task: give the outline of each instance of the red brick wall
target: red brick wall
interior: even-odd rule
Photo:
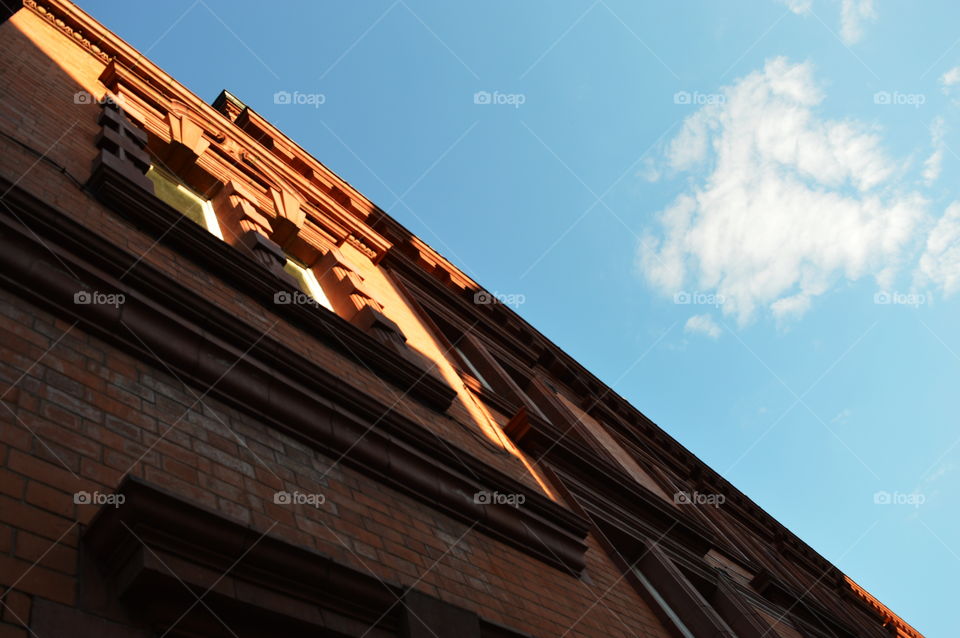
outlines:
[[[273,535],[318,550],[376,576],[409,585],[518,629],[545,636],[582,636],[667,636],[648,606],[624,580],[592,538],[585,578],[572,578],[341,465],[277,431],[208,397],[198,402],[205,389],[186,387],[161,364],[139,361],[4,290],[0,292],[0,380],[5,408],[0,411],[0,587],[7,589],[0,636],[27,636],[18,619],[29,624],[33,596],[77,606],[92,575],[81,571],[78,548],[81,532],[98,508],[73,502],[76,491],[111,493],[128,472],[236,520]],[[98,106],[74,103],[76,91],[102,92],[96,81],[103,64],[33,14],[24,9],[0,27],[0,130],[46,155],[44,162],[7,140],[1,140],[0,173],[116,243],[263,330],[278,318],[100,206],[50,162],[58,164],[82,183],[90,175]],[[539,484],[512,453],[496,453],[446,417],[410,399],[400,399],[395,408],[433,430],[448,443],[535,487]],[[399,394],[363,366],[347,361],[294,326],[281,322],[269,333],[389,405]],[[435,347],[403,303],[369,270],[365,274],[388,300],[385,309],[425,352]],[[449,414],[481,437],[492,426],[462,392]],[[280,490],[322,493],[327,501],[320,507],[275,505],[272,494]]]
[[[5,388],[22,378],[3,399],[16,416],[4,409],[0,434],[2,537],[3,586],[8,587],[25,571],[15,590],[74,605],[77,595],[77,547],[81,524],[88,523],[98,507],[73,503],[74,492],[112,492],[126,471],[262,531],[277,523],[270,534],[315,549],[385,579],[408,584],[491,619],[540,636],[560,635],[576,621],[570,636],[625,636],[664,635],[652,614],[591,539],[586,580],[572,578],[342,466],[273,429],[211,399],[196,402],[203,389],[186,387],[165,371],[136,360],[4,291],[0,295],[0,377]],[[323,494],[327,501],[320,507],[275,505],[272,494],[280,490]],[[14,609],[29,607],[28,599],[16,595],[10,602]]]

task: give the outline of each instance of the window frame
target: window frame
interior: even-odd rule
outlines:
[[[646,579],[666,604],[664,611],[668,616],[672,613],[676,614],[682,627],[696,636],[701,635],[732,636],[737,635],[711,603],[687,577],[666,551],[654,541],[647,539],[644,543],[645,547],[639,558],[632,565],[632,570],[642,584]]]
[[[656,587],[636,564],[632,569],[634,575],[647,592],[653,599],[662,611],[673,624],[676,631],[684,638],[697,638],[684,623],[682,619],[666,600]]]

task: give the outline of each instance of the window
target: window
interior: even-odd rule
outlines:
[[[601,454],[614,461],[638,483],[671,505],[676,506],[674,495],[667,493],[648,471],[637,462],[628,451],[624,449],[614,436],[595,418],[561,392],[547,380],[543,378],[542,383],[553,393],[552,397],[566,413],[565,422],[572,424],[568,431],[574,427],[583,433],[584,438]]]
[[[302,292],[310,296],[321,305],[329,310],[333,311],[332,306],[315,276],[312,270],[300,263],[288,257],[284,269],[288,274],[292,275],[297,282]]]
[[[153,182],[156,196],[208,231],[222,240],[223,238],[217,219],[210,202],[189,188],[173,175],[155,166],[151,166],[145,175]]]
[[[646,548],[633,565],[633,572],[637,579],[675,625],[679,633],[686,638],[694,636],[723,636],[732,637],[737,635],[685,575],[663,549],[654,542],[647,541]]]
[[[674,625],[683,638],[695,638],[677,614],[670,606],[652,583],[646,577],[640,569],[634,567],[634,574],[646,590]]]
[[[453,345],[453,349],[471,374],[476,378],[483,387],[489,390],[492,389],[490,385],[479,371],[472,361],[458,345]]]
[[[464,332],[434,313],[429,313],[429,318],[443,337],[450,345],[449,352],[454,355],[454,365],[469,376],[473,377],[482,388],[489,391],[493,390],[491,384],[480,371],[479,367],[489,368],[486,364],[477,344]]]

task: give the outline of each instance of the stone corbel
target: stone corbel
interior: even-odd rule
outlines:
[[[361,277],[348,265],[339,249],[333,247],[315,263],[314,271],[320,284],[337,314],[348,321],[352,321],[359,311],[365,307],[372,305],[378,310],[382,310],[379,303],[367,293]]]
[[[145,175],[152,163],[145,149],[147,141],[147,133],[127,118],[126,114],[115,99],[104,99],[101,104],[101,112],[98,121],[102,128],[96,139],[96,147],[101,150],[95,162],[94,173],[99,165],[105,165],[122,175],[138,186],[152,194],[154,193],[153,183]]]
[[[239,233],[228,233],[227,242],[235,245],[238,238],[251,231],[255,231],[266,237],[270,237],[273,233],[273,228],[268,217],[262,214],[254,205],[255,198],[240,181],[232,179],[219,190],[213,200],[213,206],[224,224],[229,228],[239,229]]]
[[[373,305],[368,303],[354,317],[352,322],[369,334],[403,354],[407,354],[406,337],[395,322],[390,319]]]
[[[270,194],[275,208],[276,218],[274,219],[272,239],[279,244],[283,245],[298,233],[305,220],[305,212],[302,206],[302,200],[294,191],[290,190],[271,187]]]
[[[277,217],[271,219],[261,213],[253,204],[254,198],[245,185],[237,180],[230,180],[220,190],[214,199],[214,207],[227,223],[240,231],[238,238],[231,238],[230,242],[246,252],[271,273],[295,288],[300,288],[294,277],[284,270],[287,257],[282,247],[283,243],[296,234],[305,217],[298,198],[288,192],[270,189],[278,213]],[[290,222],[288,216],[296,218],[299,213],[299,225]]]
[[[176,113],[171,111],[167,115],[167,123],[169,127],[171,141],[170,152],[167,163],[175,172],[180,172],[189,165],[195,162],[209,147],[210,143],[204,136],[204,131],[197,123],[193,121],[187,113]]]
[[[397,324],[384,315],[382,305],[368,293],[360,276],[348,265],[339,249],[331,248],[316,264],[314,270],[319,282],[336,313],[384,343],[390,345],[402,353],[407,353],[406,338]]]
[[[251,229],[241,235],[238,242],[241,248],[247,252],[258,263],[275,276],[295,288],[300,288],[294,277],[284,270],[287,258],[282,248],[257,230]]]

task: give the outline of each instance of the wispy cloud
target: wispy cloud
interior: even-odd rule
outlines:
[[[862,40],[865,34],[865,24],[874,21],[878,18],[874,0],[841,0],[840,13],[840,36],[845,44],[852,45]],[[814,0],[776,0],[781,4],[785,5],[789,10],[798,15],[805,16],[813,13]],[[831,0],[831,4],[835,4],[835,0]]]
[[[718,324],[714,321],[710,315],[705,314],[692,316],[688,319],[684,327],[685,333],[702,335],[713,339],[717,339],[722,334],[722,330]]]
[[[811,10],[812,6],[812,0],[778,0],[783,4],[787,6],[793,13],[800,15],[808,14]]]
[[[841,11],[841,36],[846,44],[851,45],[860,41],[864,35],[864,24],[877,19],[877,14],[874,4],[874,0],[842,0]]]
[[[941,288],[946,297],[960,290],[960,202],[954,202],[947,209],[944,216],[940,218],[927,237],[925,250],[920,259],[917,275],[921,284],[932,284]]]
[[[943,74],[940,79],[940,83],[944,88],[944,92],[947,92],[950,87],[960,84],[960,66],[952,68]]]
[[[940,78],[941,89],[944,95],[955,96],[960,86],[960,66],[956,66],[945,72]],[[960,104],[960,100],[954,97],[953,102],[955,104]]]
[[[930,156],[925,160],[923,170],[923,179],[927,186],[932,185],[939,177],[941,173],[943,159],[946,148],[944,139],[946,131],[946,126],[943,116],[938,116],[933,121],[930,128],[931,132],[931,143],[933,150]]]

